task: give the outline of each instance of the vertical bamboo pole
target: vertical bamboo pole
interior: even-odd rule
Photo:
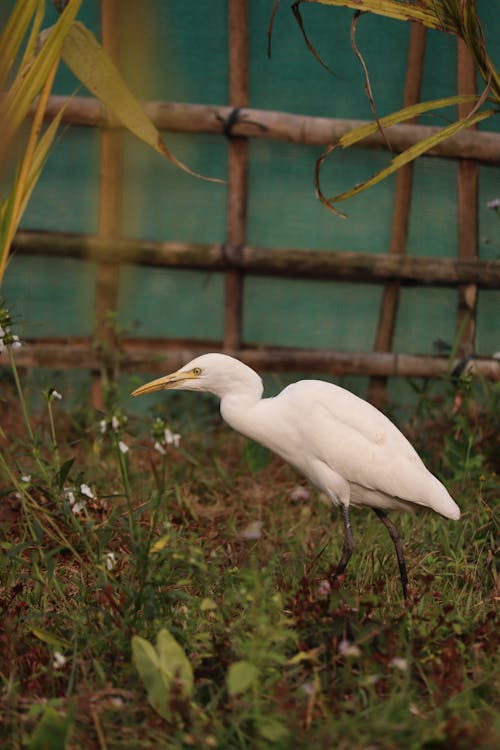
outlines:
[[[404,255],[406,252],[413,180],[413,163],[404,165],[397,173],[389,255]],[[423,67],[425,52],[426,32],[424,27],[416,23],[412,23],[410,31],[406,77],[403,98],[404,107],[419,102],[423,73]],[[391,350],[393,340],[400,293],[400,283],[391,281],[384,288],[374,348],[378,352],[386,352]],[[387,398],[386,387],[387,377],[372,377],[367,398],[381,407]]]
[[[227,242],[232,253],[238,251],[246,241],[247,188],[248,166],[248,139],[239,137],[234,137],[229,134],[228,155]],[[247,107],[249,102],[248,81],[248,0],[229,0],[229,104],[234,108]],[[241,335],[242,300],[242,275],[237,269],[231,269],[226,273],[225,295],[224,349],[235,350],[240,347]]]
[[[458,254],[459,260],[473,260],[478,258],[478,164],[474,160],[466,159],[459,159],[458,164]],[[476,314],[478,292],[475,283],[458,286],[457,331],[461,331],[461,338],[458,349],[462,356],[468,355],[473,351],[475,342]],[[476,93],[476,75],[474,63],[471,55],[465,44],[461,39],[457,39],[457,86],[459,94],[471,94]],[[470,112],[472,104],[460,104],[458,108],[459,117],[464,117]]]
[[[100,139],[99,206],[98,229],[98,236],[107,239],[118,236],[121,231],[122,207],[122,152],[121,135],[119,130],[101,130]],[[106,317],[109,312],[115,312],[117,308],[118,294],[119,267],[115,264],[101,263],[97,266],[95,296],[96,333],[97,341],[107,348],[113,349],[116,345],[115,330],[111,322]],[[103,48],[115,64],[119,67],[119,26],[120,0],[101,0],[101,31]],[[92,384],[92,400],[95,408],[103,408],[103,386],[99,373],[94,373]]]

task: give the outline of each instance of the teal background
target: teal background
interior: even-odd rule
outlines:
[[[255,246],[382,253],[388,251],[395,183],[392,178],[341,206],[349,216],[343,221],[325,211],[314,196],[313,165],[323,149],[273,141],[251,140],[247,241]],[[371,119],[362,70],[350,47],[350,11],[315,5],[300,6],[309,38],[334,73],[327,72],[309,53],[288,4],[283,1],[275,18],[271,60],[266,57],[267,29],[273,4],[272,0],[250,0],[250,107],[320,116]],[[133,22],[120,28],[124,77],[138,97],[222,105],[228,102],[227,1],[150,0],[126,5]],[[244,279],[243,342],[250,345],[302,346],[354,351],[372,349],[383,288],[374,285],[250,277]],[[123,236],[163,241],[224,242],[226,220],[226,186],[199,181],[183,173],[131,137],[124,136]],[[224,275],[126,265],[120,271],[118,324],[133,336],[172,337],[221,340],[223,333]],[[15,317],[20,335],[27,337],[91,335],[94,327],[94,263],[82,261],[18,257],[11,260],[1,292]],[[22,229],[96,233],[98,208],[99,134],[87,128],[65,128],[52,152],[22,223]],[[423,158],[416,164],[407,253],[418,256],[457,257],[457,166],[450,160]],[[409,25],[365,15],[359,20],[357,42],[367,62],[380,116],[402,107]],[[454,343],[457,291],[445,289],[403,288],[393,348],[398,352],[431,353],[437,338]],[[164,134],[167,146],[194,170],[224,178],[227,168],[227,143],[222,136]],[[383,152],[354,150],[334,153],[323,172],[325,192],[330,195],[351,187],[387,164],[390,157]],[[455,42],[449,35],[429,31],[422,99],[456,93]],[[483,259],[500,257],[500,216],[485,207],[488,200],[500,195],[498,168],[480,167],[480,254]],[[499,349],[499,293],[479,292],[476,351],[485,355]],[[499,64],[500,15],[494,2],[477,2],[492,55]],[[85,0],[79,17],[99,36],[100,6],[98,0]],[[57,77],[56,93],[73,93],[78,83],[63,66]],[[485,123],[485,129],[500,129],[498,120]],[[424,124],[444,121],[425,117]],[[362,391],[367,380],[360,379],[357,386]]]

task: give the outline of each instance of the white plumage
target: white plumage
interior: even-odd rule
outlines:
[[[450,519],[459,520],[460,510],[443,485],[425,466],[412,445],[389,419],[369,403],[340,387],[320,380],[303,380],[290,385],[275,397],[262,399],[262,381],[256,372],[238,360],[227,355],[213,353],[197,357],[176,372],[145,384],[133,392],[134,396],[157,390],[174,388],[210,392],[219,397],[222,418],[234,429],[272,450],[293,466],[343,509],[346,537],[342,559],[336,571],[337,575],[344,570],[352,552],[353,542],[349,518],[349,505],[372,507],[387,527],[396,547],[404,593],[406,597],[406,573],[402,548],[397,530],[384,512],[391,509],[412,510],[418,507],[430,509]]]

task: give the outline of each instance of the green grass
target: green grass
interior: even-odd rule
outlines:
[[[393,547],[382,525],[366,509],[352,512],[357,547],[345,577],[326,592],[324,574],[340,558],[343,536],[340,512],[332,512],[310,488],[310,497],[294,501],[290,495],[302,480],[278,459],[266,455],[214,419],[203,428],[183,434],[179,447],[166,444],[164,457],[152,445],[164,434],[162,425],[151,418],[128,418],[110,403],[107,415],[65,411],[53,394],[47,394],[47,411],[23,417],[23,394],[6,377],[2,391],[0,561],[0,739],[3,748],[155,749],[160,748],[395,748],[495,748],[495,704],[498,640],[494,504],[498,491],[494,447],[499,387],[480,383],[449,387],[441,398],[423,392],[408,431],[433,469],[444,476],[464,513],[458,524],[433,515],[393,515],[403,533],[410,577],[410,602],[403,604]],[[132,656],[132,639],[137,635],[154,644],[161,629],[166,629],[181,647],[194,673],[193,691],[183,691],[180,679],[167,681],[168,721],[153,708]],[[227,684],[228,672],[240,669],[239,682]],[[81,493],[81,484],[89,486],[93,498]],[[121,453],[120,440],[130,448]]]

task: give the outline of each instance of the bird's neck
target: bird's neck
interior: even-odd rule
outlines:
[[[261,427],[258,415],[259,404],[261,403],[261,389],[255,389],[255,391],[234,392],[223,396],[220,403],[220,409],[223,419],[234,429],[248,437],[258,441],[261,441]]]

